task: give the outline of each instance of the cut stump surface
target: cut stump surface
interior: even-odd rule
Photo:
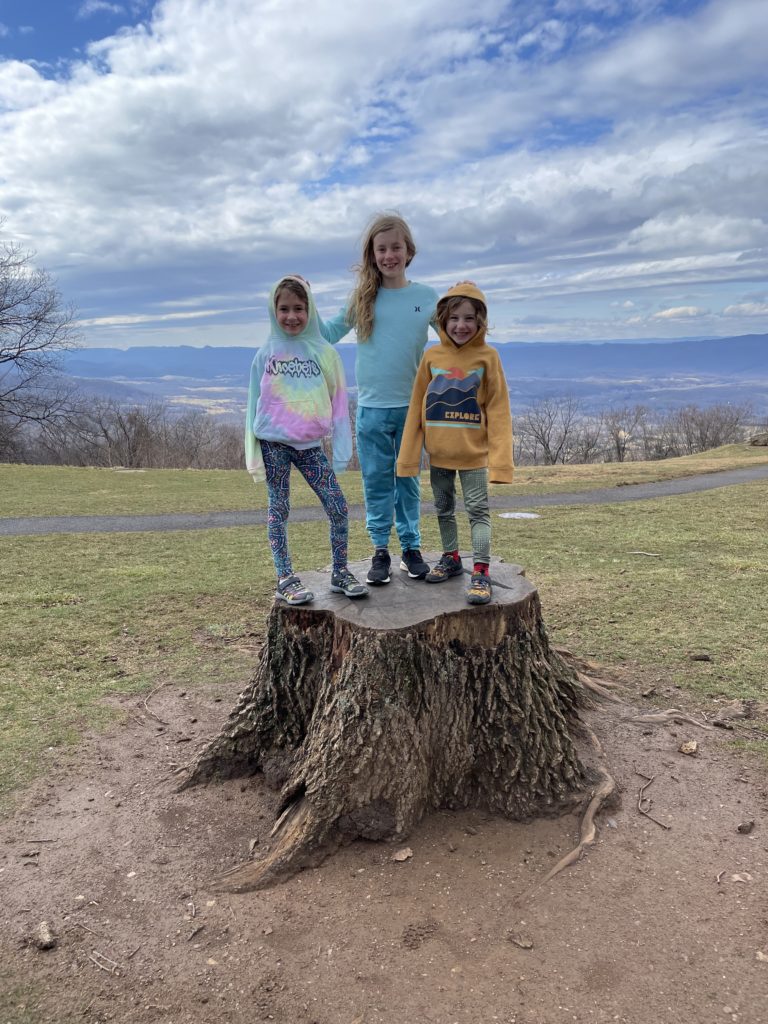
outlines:
[[[266,643],[256,672],[219,734],[192,763],[183,786],[262,772],[270,784],[281,789],[281,810],[272,833],[274,842],[261,859],[237,867],[221,880],[222,887],[240,891],[264,886],[318,863],[338,845],[359,838],[400,842],[427,811],[476,807],[520,820],[570,807],[584,795],[588,773],[578,757],[572,736],[583,691],[574,672],[548,642],[536,589],[516,565],[492,563],[493,602],[485,606],[468,606],[465,596],[468,574],[434,585],[412,579],[394,566],[390,585],[371,588],[370,597],[353,601],[329,591],[330,574],[302,572],[302,582],[315,593],[314,603],[294,608],[277,601],[269,614]],[[368,561],[350,566],[364,580]]]

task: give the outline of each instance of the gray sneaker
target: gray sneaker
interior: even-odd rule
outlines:
[[[297,576],[293,575],[283,580],[278,582],[276,597],[290,605],[300,605],[314,601],[314,594],[303,586],[300,580]]]
[[[352,599],[366,597],[369,592],[366,585],[358,581],[347,568],[336,573],[332,573],[330,590],[335,593],[340,593]]]
[[[437,583],[442,582],[452,577],[464,574],[461,558],[456,561],[450,553],[444,553],[438,562],[427,575],[425,578],[427,583]]]

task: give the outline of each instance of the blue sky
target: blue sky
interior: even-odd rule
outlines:
[[[360,235],[371,214],[396,208],[411,222],[419,250],[410,275],[441,289],[470,276],[487,292],[496,341],[706,337],[768,332],[768,5],[762,0],[684,2],[645,0],[473,0],[394,0],[378,5],[352,0],[57,0],[0,1],[0,238],[24,245],[57,279],[63,297],[78,308],[85,344],[256,344],[266,333],[265,299],[272,281],[287,271],[309,276],[322,312],[335,312],[349,292]]]

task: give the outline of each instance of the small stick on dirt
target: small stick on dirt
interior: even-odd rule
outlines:
[[[76,922],[71,928],[66,928],[65,931],[70,931],[74,928],[84,930],[92,934],[98,936],[102,934],[94,930],[80,922]]]
[[[640,813],[645,816],[664,829],[668,830],[672,827],[660,821],[650,814],[650,808],[652,804],[651,798],[644,795],[645,791],[651,784],[654,780],[656,776],[649,777],[637,771],[636,774],[645,779],[645,783],[640,789],[638,793],[638,803],[637,808]],[[648,807],[647,811],[643,805],[647,803]]]
[[[231,913],[234,920],[237,920],[237,918],[234,910],[231,905],[228,902],[227,906],[230,913]]]
[[[94,949],[93,954],[94,955],[88,954],[88,958],[98,967],[105,972],[115,975],[118,973],[119,968],[119,964],[102,954],[98,951]],[[95,958],[98,957],[106,962],[103,964]],[[106,963],[111,966],[105,966]]]
[[[141,949],[141,943],[140,945],[136,947],[133,951],[128,954],[126,958],[128,960],[132,959],[135,954]]]
[[[191,941],[196,935],[204,929],[205,925],[201,924],[193,930],[187,938],[187,941]]]
[[[513,902],[518,903],[531,895],[563,870],[581,858],[588,847],[594,844],[597,832],[594,820],[596,815],[605,801],[614,793],[616,786],[614,779],[604,769],[600,769],[602,779],[594,791],[583,817],[580,828],[580,840],[577,846],[562,858],[545,876],[523,895]]]
[[[54,843],[60,840],[56,839],[58,838],[52,839],[47,838],[35,839],[29,838],[23,840],[23,842],[34,843]]]
[[[716,878],[716,882],[719,886],[721,883],[722,878],[726,872],[724,869],[717,874]]]
[[[85,1016],[90,1010],[92,1006],[95,1001],[96,997],[94,996],[87,1005],[81,1012],[81,1016]]]
[[[169,683],[163,682],[150,693],[147,697],[143,699],[142,703],[147,713],[163,725],[169,724],[155,714],[148,706],[148,701]]]
[[[190,901],[188,905],[191,909],[191,919],[194,919],[196,916],[196,907],[194,901]]]
[[[711,731],[712,727],[677,709],[671,709],[666,711],[628,717],[623,721],[640,724],[653,724],[670,722],[691,724],[705,730]]]

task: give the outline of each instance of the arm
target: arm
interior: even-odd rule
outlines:
[[[427,358],[425,355],[421,361],[414,384],[397,460],[397,477],[411,477],[420,475],[422,453],[424,442],[423,401],[431,375]]]
[[[498,353],[493,348],[494,361],[489,368],[485,408],[489,449],[489,483],[511,483],[513,478],[513,442],[512,421],[508,390]]]
[[[245,451],[246,469],[251,475],[255,483],[263,482],[265,478],[263,460],[260,442],[253,432],[254,420],[260,395],[260,385],[264,362],[263,349],[259,349],[252,362],[250,375],[245,427]]]
[[[333,466],[334,472],[338,474],[345,471],[352,456],[352,436],[349,412],[348,396],[341,359],[335,351],[330,350],[328,364],[324,370],[331,400],[332,414],[332,432]]]
[[[347,318],[348,315],[347,306],[344,306],[336,316],[327,321],[324,321],[318,317],[320,331],[324,339],[331,344],[336,344],[352,330],[352,325]]]

